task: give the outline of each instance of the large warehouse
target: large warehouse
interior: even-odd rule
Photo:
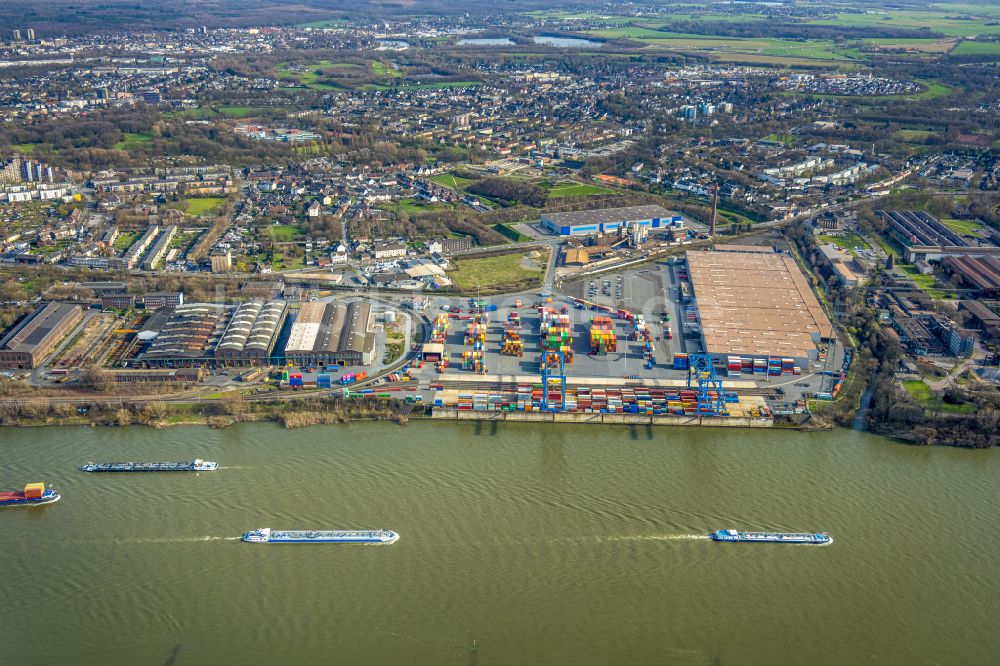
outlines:
[[[634,223],[653,229],[675,227],[683,224],[681,216],[656,205],[639,206],[558,213],[542,213],[541,223],[552,232],[561,236],[582,236],[598,234],[617,233],[622,226]]]
[[[818,343],[834,338],[834,329],[811,289],[805,277],[790,256],[773,252],[770,248],[763,248],[763,252],[756,254],[721,252],[691,251],[687,253],[690,279],[700,318],[704,347],[718,361],[724,362],[730,354],[758,358],[793,358],[801,368],[818,357]]]
[[[332,303],[311,302],[302,304],[291,328],[284,350],[285,360],[301,366],[322,366],[331,364],[350,365],[370,365],[373,359],[374,333],[370,330],[371,304],[361,301],[354,301],[347,305]]]
[[[220,365],[247,366],[262,366],[270,364],[270,358],[286,315],[286,305],[284,301],[268,301],[253,300],[241,304],[236,310],[215,350],[215,356]]]
[[[172,309],[167,308],[157,312],[157,327],[144,328],[150,335],[155,334],[149,347],[139,358],[142,363],[150,366],[173,367],[191,367],[214,362],[216,348],[229,324],[234,308],[228,305],[204,303],[186,303]]]
[[[52,302],[42,306],[26,317],[0,341],[0,367],[29,369],[37,367],[55,347],[83,318],[82,308],[78,305]]]

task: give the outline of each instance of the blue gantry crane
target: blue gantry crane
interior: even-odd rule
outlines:
[[[709,413],[713,415],[724,415],[729,414],[725,407],[723,384],[722,378],[716,374],[711,355],[707,354],[689,354],[689,373],[687,379],[687,389],[692,389],[695,384],[697,388],[697,402],[699,414]],[[710,394],[714,389],[715,397]]]
[[[566,400],[566,389],[565,354],[561,351],[547,351],[543,350],[541,364],[541,377],[543,389],[542,394],[541,410],[551,412],[561,412],[565,410]],[[561,395],[561,399],[558,406],[551,405],[548,400],[550,385],[558,382]]]

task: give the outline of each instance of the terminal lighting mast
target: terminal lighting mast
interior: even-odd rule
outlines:
[[[707,354],[690,354],[689,359],[689,373],[687,379],[687,388],[691,390],[693,382],[697,384],[697,404],[700,415],[703,409],[708,410],[713,415],[723,415],[727,414],[724,401],[723,380],[716,375],[711,355]],[[714,389],[715,396],[710,395]]]
[[[542,394],[541,411],[552,412],[560,412],[565,411],[566,395],[565,354],[561,351],[543,351],[541,366]],[[561,396],[559,406],[553,406],[549,404],[549,391],[550,383],[559,382],[559,389]]]

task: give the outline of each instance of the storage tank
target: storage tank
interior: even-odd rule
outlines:
[[[396,320],[396,313],[391,310],[387,310],[384,314],[384,322],[388,324],[393,324]]]

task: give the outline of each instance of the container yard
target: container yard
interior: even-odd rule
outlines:
[[[605,356],[610,352],[612,353],[617,351],[617,337],[614,330],[614,324],[609,316],[597,316],[592,318],[591,323],[590,332],[591,354],[598,356]]]

